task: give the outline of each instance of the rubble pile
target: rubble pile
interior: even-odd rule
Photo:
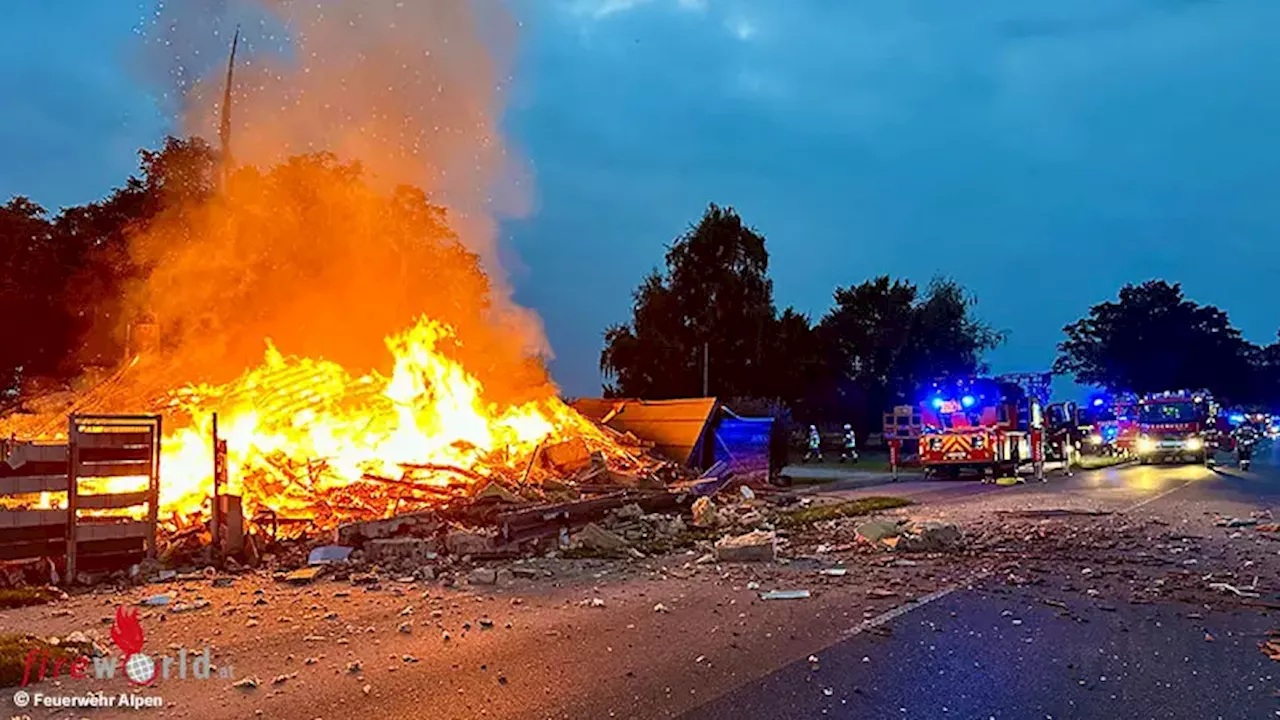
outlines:
[[[686,469],[651,453],[652,445],[628,433],[619,433],[605,426],[593,426],[598,431],[539,446],[524,455],[504,451],[487,456],[470,468],[446,464],[401,464],[397,476],[366,472],[357,482],[332,482],[329,465],[323,460],[296,461],[282,453],[272,457],[269,466],[252,469],[243,479],[245,498],[262,498],[262,507],[287,506],[288,520],[304,520],[309,529],[327,530],[341,524],[451,506],[460,501],[495,501],[500,504],[572,501],[586,496],[621,490],[662,490],[670,483],[692,477]],[[277,512],[259,512],[259,518],[279,521]]]

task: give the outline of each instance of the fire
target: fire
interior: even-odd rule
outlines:
[[[199,511],[213,490],[213,424],[227,444],[228,492],[242,495],[248,514],[266,510],[328,524],[345,517],[385,515],[462,496],[493,479],[521,494],[536,495],[539,481],[562,475],[537,463],[538,447],[573,438],[621,468],[645,465],[603,431],[561,402],[541,360],[550,352],[537,314],[516,304],[499,265],[498,220],[527,212],[528,177],[500,133],[508,56],[518,24],[500,4],[342,0],[320,3],[249,0],[243,3],[162,2],[145,29],[148,70],[162,69],[163,89],[181,99],[182,127],[196,138],[167,140],[162,152],[145,155],[142,182],[159,211],[127,232],[128,276],[91,320],[85,348],[124,346],[130,365],[60,412],[48,408],[30,437],[46,437],[65,425],[65,412],[91,405],[98,412],[163,412],[165,429],[160,470],[160,505],[164,515]],[[230,31],[246,20],[229,94],[223,92]],[[140,490],[138,477],[90,480],[98,493]],[[135,335],[128,324],[144,319],[151,332]],[[207,123],[227,116],[226,130]]]
[[[355,508],[330,505],[339,502],[371,502],[368,496],[355,500],[340,493],[365,485],[377,496],[389,482],[407,491],[462,493],[488,479],[514,481],[539,445],[572,436],[587,437],[609,444],[600,430],[553,395],[502,408],[486,399],[483,385],[447,352],[460,344],[451,327],[424,317],[407,330],[387,338],[386,345],[395,360],[390,377],[374,372],[356,377],[335,362],[285,356],[269,344],[263,363],[223,386],[189,386],[173,394],[174,409],[191,417],[191,424],[165,437],[162,458],[161,508],[167,513],[196,511],[212,491],[212,416],[217,412],[219,436],[227,441],[229,491],[242,494],[248,511],[267,509],[287,515],[292,511],[320,517]],[[367,507],[366,511],[381,515],[385,507]]]

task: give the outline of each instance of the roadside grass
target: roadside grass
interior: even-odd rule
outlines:
[[[6,589],[0,590],[0,610],[17,608],[45,604],[61,598],[62,594],[55,589],[43,587]]]
[[[788,465],[854,471],[877,472],[887,472],[891,471],[888,453],[879,451],[859,452],[859,458],[857,462],[839,462],[839,453],[824,452],[824,461],[803,463],[804,452],[791,452],[788,457]],[[825,479],[821,480],[795,478],[796,482],[814,483],[829,482]]]
[[[789,528],[801,528],[826,520],[869,515],[877,511],[905,507],[914,503],[906,498],[887,496],[872,496],[845,502],[816,505],[783,513],[779,516],[778,526]]]
[[[92,647],[87,644],[64,644],[54,645],[42,639],[22,634],[0,633],[0,688],[14,687],[22,683],[27,656],[32,650],[48,652],[49,658],[45,673],[52,675],[54,663],[60,660],[69,661],[76,656],[92,654]],[[38,674],[41,660],[35,659],[32,669],[32,676],[28,679],[34,683]],[[69,666],[64,664],[61,671],[64,677],[69,670]]]

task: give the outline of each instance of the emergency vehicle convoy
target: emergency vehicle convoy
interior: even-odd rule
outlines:
[[[1143,464],[1176,460],[1205,463],[1210,457],[1210,435],[1214,429],[1218,412],[1213,398],[1206,391],[1170,391],[1145,395],[1139,400],[1137,413],[1138,429],[1135,451]]]
[[[975,470],[983,474],[1015,474],[1020,463],[1043,458],[1043,419],[1040,400],[1012,378],[1006,376],[994,378],[961,378],[933,383],[921,405],[921,423],[918,457],[926,473],[957,477],[961,470]]]

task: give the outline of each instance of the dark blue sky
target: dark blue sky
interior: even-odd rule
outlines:
[[[1280,322],[1272,283],[1280,274],[1280,205],[1274,179],[1280,170],[1279,42],[1280,4],[1272,0],[792,0],[541,0],[520,5],[525,26],[506,127],[534,170],[537,198],[533,215],[505,226],[517,299],[541,312],[556,358],[553,372],[570,395],[598,390],[597,359],[603,327],[627,317],[631,290],[710,200],[734,206],[769,239],[777,300],[818,316],[827,308],[832,288],[887,272],[924,282],[937,272],[951,275],[979,295],[981,316],[1012,334],[991,359],[996,370],[1045,369],[1064,325],[1125,283],[1160,276],[1183,283],[1194,300],[1222,305],[1252,341],[1270,342]],[[97,198],[135,169],[137,148],[152,145],[171,127],[127,60],[148,3],[20,0],[7,4],[0,39],[0,79],[10,98],[0,116],[0,199],[20,192],[51,208]]]

